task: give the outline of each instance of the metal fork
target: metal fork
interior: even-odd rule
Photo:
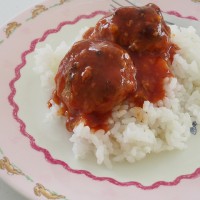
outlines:
[[[200,35],[200,22],[198,21],[188,19],[184,18],[177,17],[173,15],[169,15],[169,14],[163,12],[162,14],[164,18],[166,23],[170,25],[174,25],[175,24],[181,27],[186,27],[193,26],[196,30],[199,35]],[[110,11],[116,10],[118,8],[124,6],[141,6],[141,4],[137,2],[140,2],[136,0],[111,0],[110,3]]]

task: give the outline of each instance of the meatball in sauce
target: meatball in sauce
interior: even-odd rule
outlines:
[[[160,9],[156,5],[152,4],[147,5],[142,7],[123,7],[118,9],[113,13],[109,14],[101,19],[97,22],[96,26],[90,29],[84,34],[83,38],[86,39],[90,38],[91,39],[101,39],[110,41],[116,43],[125,48],[133,52],[152,52],[150,53],[156,52],[160,54],[164,54],[167,52],[170,45],[169,41],[170,39],[170,28],[166,24],[163,19]]]
[[[55,78],[56,86],[56,97],[65,105],[68,118],[67,126],[68,130],[72,130],[74,126],[78,121],[82,120],[93,129],[105,128],[107,117],[115,106],[121,103],[131,94],[136,90],[136,84],[135,75],[136,71],[132,61],[127,51],[122,48],[118,45],[108,41],[88,40],[83,40],[74,44],[61,63],[57,74]]]
[[[70,132],[81,121],[94,130],[102,129],[107,130],[109,129],[107,122],[114,107],[126,101],[134,104],[134,106],[143,106],[144,101],[148,100],[153,103],[163,99],[165,95],[164,86],[164,78],[173,76],[169,68],[177,48],[170,40],[170,29],[164,22],[160,9],[155,4],[149,4],[142,7],[123,7],[118,9],[113,13],[109,14],[98,21],[95,27],[90,28],[83,36],[84,39],[74,44],[62,61],[55,78],[56,88],[52,98],[58,104],[62,105],[62,115],[65,115],[67,119],[67,128]]]

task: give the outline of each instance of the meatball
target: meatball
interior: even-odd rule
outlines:
[[[136,82],[135,78],[136,70],[130,57],[126,50],[115,44],[108,41],[88,40],[83,40],[74,44],[62,61],[55,78],[56,86],[56,94],[65,106],[69,116],[74,118],[86,118],[92,113],[99,115],[106,113],[112,110],[114,106],[118,105],[128,97],[130,93],[133,93],[136,89]]]
[[[160,9],[156,5],[152,4],[147,5],[142,7],[134,7],[136,6],[128,7],[122,7],[116,10],[115,12],[104,17],[100,20],[98,22],[94,28],[87,31],[84,36],[85,39],[105,39],[112,42],[116,43],[125,48],[131,51],[136,52],[143,52],[148,51],[152,52],[159,51],[166,52],[166,49],[168,49],[168,45],[170,33],[170,29],[165,23],[162,16]]]

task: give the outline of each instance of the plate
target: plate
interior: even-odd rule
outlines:
[[[44,125],[45,99],[40,88],[39,77],[31,71],[34,61],[34,52],[37,47],[41,47],[48,43],[55,47],[63,40],[70,44],[81,28],[85,26],[91,26],[108,11],[123,5],[139,4],[144,5],[150,1],[145,0],[141,1],[119,0],[103,0],[99,1],[85,0],[83,1],[73,0],[53,0],[46,1],[41,5],[37,5],[14,19],[0,30],[0,57],[1,75],[0,84],[1,92],[0,97],[1,101],[0,108],[1,133],[0,148],[0,175],[7,183],[30,199],[65,199],[72,200],[81,199],[85,200],[96,199],[131,199],[134,197],[138,199],[160,199],[161,195],[163,199],[189,199],[192,194],[196,198],[199,193],[200,180],[198,177],[200,173],[200,160],[197,155],[198,150],[199,133],[190,140],[188,150],[182,153],[178,152],[153,155],[144,160],[133,165],[122,164],[115,166],[112,170],[95,164],[92,160],[82,161],[77,161],[73,158],[70,145],[67,134],[64,134],[65,128],[57,130],[51,125]],[[200,3],[187,0],[176,0],[172,6],[161,0],[155,2],[165,13],[165,19],[178,25],[187,26],[191,24],[197,27],[198,31],[200,30],[199,25],[200,13],[199,15]]]

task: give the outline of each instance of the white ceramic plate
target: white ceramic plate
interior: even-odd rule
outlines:
[[[66,132],[64,125],[58,128],[57,124],[48,124],[44,123],[45,113],[47,111],[46,102],[46,98],[41,88],[39,78],[37,74],[33,73],[32,68],[34,64],[34,54],[35,48],[43,46],[48,43],[55,47],[63,40],[70,44],[81,28],[85,26],[91,26],[109,10],[120,5],[129,5],[138,1],[117,0],[115,1],[102,0],[96,1],[88,0],[80,1],[76,0],[70,1],[49,0],[44,2],[43,5],[37,6],[25,12],[1,29],[0,36],[0,67],[1,71],[0,80],[0,111],[1,132],[0,147],[0,175],[5,181],[27,197],[33,199],[37,197],[40,199],[65,199],[74,200],[81,199],[85,200],[96,199],[96,200],[105,199],[147,199],[153,200],[162,198],[163,200],[172,199],[189,199],[191,195],[197,197],[200,193],[198,188],[200,181],[198,177],[200,173],[200,158],[197,153],[200,152],[199,142],[200,140],[200,134],[193,136],[189,142],[189,148],[181,153],[177,151],[152,155],[141,161],[132,165],[125,163],[115,165],[112,170],[96,164],[93,159],[82,161],[75,160],[72,153],[71,145],[68,140],[69,136]],[[181,25],[186,26],[191,23],[200,31],[198,22],[194,21],[200,19],[200,4],[187,0],[177,0],[171,5],[160,0],[155,2],[160,6],[162,10],[173,15],[165,15],[166,20]],[[148,3],[148,0],[140,1],[141,5]],[[190,19],[185,19],[174,17],[174,15]]]

